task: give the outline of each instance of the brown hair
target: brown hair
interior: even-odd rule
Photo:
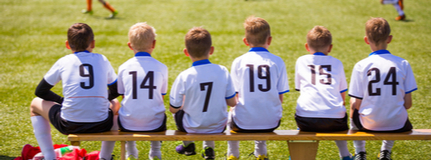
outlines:
[[[310,30],[307,35],[307,43],[309,47],[316,51],[320,51],[324,49],[328,49],[326,47],[330,46],[332,43],[332,36],[329,30],[326,28],[322,26],[316,26]]]
[[[372,18],[366,22],[366,28],[365,26],[366,34],[366,35],[370,42],[375,43],[373,44],[378,45],[382,43],[385,43],[390,34],[391,31],[390,26],[387,21],[383,18]]]
[[[245,35],[247,42],[253,46],[255,46],[262,45],[266,43],[267,38],[271,36],[270,30],[270,26],[267,21],[262,18],[251,16],[245,20],[244,25],[245,31]]]
[[[195,27],[191,29],[190,29],[186,35],[185,38],[185,42],[186,48],[188,51],[189,55],[195,58],[201,58],[207,55],[209,52],[212,45],[211,35],[210,34],[206,29],[199,27]]]
[[[156,35],[155,31],[156,31],[153,27],[149,25],[144,22],[140,23],[138,23],[130,27],[128,35],[129,39],[129,41],[134,49],[138,51],[144,51],[151,48],[153,43],[152,43],[155,39]]]
[[[72,50],[77,51],[82,51],[86,50],[94,39],[94,35],[92,30],[91,27],[84,23],[74,23],[68,30],[68,43]]]

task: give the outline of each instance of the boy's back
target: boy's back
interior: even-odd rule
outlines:
[[[349,94],[352,97],[362,99],[362,101],[359,112],[361,116],[362,125],[367,129],[374,130],[395,130],[403,127],[408,117],[407,111],[404,106],[404,97],[406,93],[409,93],[417,89],[416,83],[414,77],[410,64],[405,60],[392,54],[386,50],[377,50],[379,51],[372,52],[369,57],[362,60],[355,65],[351,79]]]
[[[192,67],[180,73],[174,83],[171,92],[170,100],[171,106],[182,106],[183,100],[183,96],[185,97],[183,107],[184,113],[183,123],[185,130],[189,133],[221,133],[225,128],[227,120],[227,104],[225,100],[228,97],[235,95],[232,85],[228,70],[224,67],[219,65],[210,63],[208,60],[195,61]]]
[[[323,53],[319,54],[316,53],[312,55],[304,55],[297,59],[296,66],[296,75],[295,80],[296,90],[300,91],[301,93],[297,101],[296,115],[304,117],[329,118],[343,118],[346,114],[346,110],[340,93],[347,91],[347,85],[343,65],[341,61],[331,56],[325,55]]]
[[[287,76],[284,62],[281,58],[270,53],[267,49],[259,47],[251,49],[249,52],[235,59],[231,68],[231,75],[235,87],[239,97],[239,103],[234,107],[233,118],[234,122],[242,129],[268,129],[277,127],[282,116],[282,109],[281,102],[279,98],[279,95],[289,91]]]
[[[116,75],[110,63],[105,56],[85,51],[83,52],[78,52],[65,56],[57,61],[44,77],[47,82],[54,85],[62,79],[64,100],[62,107],[61,117],[68,121],[77,122],[96,122],[104,120],[108,117],[108,109],[110,105],[108,98],[107,85],[115,81]]]
[[[166,94],[168,77],[168,68],[164,64],[153,58],[147,52],[138,52],[135,56],[124,63],[119,67],[118,92],[125,95],[124,99],[122,101],[122,107],[119,111],[121,126],[129,130],[136,130],[141,131],[148,130],[152,130],[160,127],[165,118],[165,109],[162,96]]]

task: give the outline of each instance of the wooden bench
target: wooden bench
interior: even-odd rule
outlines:
[[[206,140],[217,141],[227,141],[232,140],[243,141],[252,140],[283,141],[287,141],[290,155],[293,160],[301,159],[302,160],[314,160],[318,149],[319,140],[431,140],[431,129],[415,129],[411,131],[399,133],[389,133],[369,132],[355,131],[351,130],[339,132],[326,133],[306,132],[295,130],[275,130],[274,132],[266,133],[235,133],[229,132],[217,134],[190,134],[183,132],[172,130],[168,130],[164,132],[125,132],[113,131],[100,133],[84,134],[72,134],[68,135],[68,140],[71,141],[71,145],[79,146],[81,141],[121,141],[121,159],[125,160],[125,141],[202,141]]]

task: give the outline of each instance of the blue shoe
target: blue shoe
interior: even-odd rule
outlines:
[[[346,157],[342,157],[341,160],[352,160],[354,159],[350,156],[344,156]]]

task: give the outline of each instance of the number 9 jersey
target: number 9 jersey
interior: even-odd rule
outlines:
[[[407,120],[408,116],[407,112],[404,106],[404,95],[417,90],[417,86],[415,80],[413,72],[409,63],[405,59],[392,55],[388,50],[380,50],[373,52],[366,58],[357,63],[353,68],[349,90],[349,96],[362,100],[359,111],[361,124],[367,129],[372,130],[379,131],[394,130],[402,128]]]
[[[63,100],[61,111],[61,117],[66,120],[74,122],[99,122],[105,120],[108,116],[108,111],[110,104],[108,97],[107,85],[116,81],[117,76],[108,59],[103,55],[86,51],[82,52],[76,52],[73,54],[67,55],[59,59],[44,76],[44,80],[53,86],[62,79],[64,102]]]

